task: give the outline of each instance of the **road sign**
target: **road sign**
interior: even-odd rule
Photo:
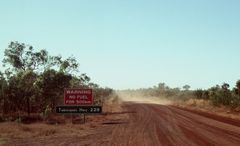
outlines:
[[[73,88],[68,88],[64,90],[64,101],[65,105],[91,105],[93,104],[92,89],[81,89],[75,88],[77,89]]]
[[[56,113],[78,113],[87,114],[91,114],[102,113],[102,107],[100,106],[57,106],[56,109]]]

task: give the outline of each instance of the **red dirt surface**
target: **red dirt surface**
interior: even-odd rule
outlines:
[[[83,125],[79,124],[48,125],[36,123],[36,124],[25,125],[13,123],[4,123],[0,124],[0,145],[12,146],[16,145],[21,146],[55,145],[90,146],[165,146],[234,146],[240,146],[240,126],[239,128],[240,121],[236,120],[232,121],[233,119],[191,110],[187,110],[166,105],[151,104],[133,103],[127,102],[122,105],[122,108],[118,111],[109,112],[103,115],[93,116],[87,116],[87,123]]]

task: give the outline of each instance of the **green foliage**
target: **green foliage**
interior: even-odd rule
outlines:
[[[4,107],[6,111],[16,111],[20,110],[27,111],[29,114],[30,112],[30,106],[31,102],[35,100],[36,96],[35,95],[37,91],[35,90],[34,85],[35,81],[37,77],[37,74],[29,70],[24,72],[22,71],[17,73],[13,76],[10,77],[8,81],[8,86],[6,86],[4,100]]]
[[[78,71],[78,63],[74,57],[69,57],[66,59],[64,59],[60,56],[50,56],[46,50],[34,51],[32,46],[17,42],[11,42],[6,50],[5,48],[3,63],[5,67],[7,67],[4,73],[0,72],[0,105],[1,113],[7,114],[17,112],[27,112],[29,116],[30,112],[44,113],[44,117],[45,116],[49,115],[49,112],[54,110],[57,104],[63,104],[63,94],[64,88],[69,88],[73,87],[78,88],[93,88],[96,99],[100,99],[111,94],[112,90],[101,88],[96,84],[90,82],[90,78],[85,74],[77,75]],[[98,100],[95,101],[99,102]]]
[[[72,78],[72,75],[64,74],[63,72],[59,72],[51,69],[52,70],[48,70],[44,71],[41,75],[40,74],[36,82],[35,86],[39,92],[39,96],[42,97],[40,101],[38,102],[42,103],[41,105],[41,109],[44,110],[50,103],[50,106],[53,110],[57,103],[59,103],[61,97],[62,100],[64,88],[66,88],[70,87],[70,82]]]
[[[3,60],[4,66],[9,65],[13,71],[17,71],[36,70],[40,69],[40,67],[45,65],[50,61],[48,57],[48,52],[45,50],[41,50],[38,52],[34,52],[34,50],[32,46],[27,45],[23,43],[13,42],[11,42],[8,47],[5,51],[4,53],[5,57]]]
[[[235,93],[239,95],[240,93],[240,81],[239,79],[236,83],[236,88],[237,90],[236,89],[237,92]]]
[[[223,83],[223,85],[221,87],[217,85],[216,87],[213,87],[209,89],[209,92],[210,100],[213,104],[214,105],[223,105],[230,106],[234,108],[239,106],[239,101],[240,103],[239,97],[240,96],[236,94],[234,90],[229,90],[229,84],[225,83]]]
[[[0,70],[0,111],[4,110],[2,109],[4,100],[4,94],[6,83],[6,81],[4,77],[2,72]]]
[[[184,85],[183,88],[186,92],[187,91],[190,89],[190,86],[188,85]]]
[[[216,106],[223,105],[228,106],[233,108],[240,107],[240,98],[239,91],[240,81],[237,81],[236,86],[236,87],[231,90],[229,88],[229,84],[225,83],[222,84],[222,86],[217,85],[206,90],[199,89],[195,90],[189,90],[191,86],[187,85],[183,86],[184,91],[179,89],[181,88],[171,88],[165,85],[165,83],[160,83],[152,88],[141,89],[133,90],[126,90],[127,94],[139,95],[147,97],[152,96],[162,98],[166,98],[172,100],[181,100],[185,101],[192,98],[197,99],[211,100],[210,101],[211,103]]]
[[[110,96],[113,92],[113,90],[109,88],[92,88],[94,89],[93,91],[94,105],[102,105],[104,101],[104,99],[105,99]]]
[[[29,114],[32,112],[43,113],[45,117],[54,110],[57,104],[63,104],[63,92],[64,88],[93,88],[94,104],[101,105],[104,99],[113,93],[113,89],[99,87],[97,84],[91,82],[90,77],[83,73],[79,74],[78,68],[79,64],[74,57],[69,57],[65,60],[60,56],[50,56],[46,50],[35,51],[32,46],[17,42],[11,42],[6,50],[5,48],[3,63],[6,68],[4,72],[0,72],[0,107],[1,113],[7,114],[17,112],[26,112]],[[128,93],[138,94],[146,96],[162,97],[170,99],[174,99],[187,100],[191,98],[210,100],[215,105],[224,105],[232,107],[240,107],[240,79],[236,83],[236,87],[231,90],[229,88],[229,84],[225,83],[220,86],[218,85],[207,90],[197,89],[199,90],[190,90],[190,86],[188,85],[183,86],[184,91],[179,88],[170,88],[164,83],[160,83],[152,88],[132,90]]]
[[[198,99],[203,99],[208,100],[209,98],[209,91],[200,89],[198,89],[193,92],[194,96]]]

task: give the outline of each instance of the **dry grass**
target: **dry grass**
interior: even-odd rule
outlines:
[[[198,110],[205,112],[216,114],[218,115],[240,120],[240,112],[235,110],[232,110],[230,107],[222,106],[217,107],[212,105],[210,101],[201,99],[190,99],[186,101],[175,101],[174,104],[176,106],[187,108],[191,109]]]
[[[79,140],[80,137],[85,141],[87,141],[86,137],[90,135],[98,135],[96,128],[97,129],[104,129],[104,123],[115,120],[116,119],[127,114],[110,114],[113,112],[120,112],[122,109],[120,104],[118,100],[113,99],[103,104],[103,111],[109,114],[97,115],[86,115],[86,123],[82,125],[82,118],[84,117],[75,115],[73,122],[73,125],[71,121],[71,116],[53,116],[46,121],[45,122],[41,121],[36,122],[28,124],[19,123],[15,122],[4,122],[0,123],[0,145],[31,145],[45,145],[50,143],[48,142],[54,143],[51,145],[61,145],[66,145],[66,143],[71,143],[72,140]],[[59,120],[61,124],[55,124],[59,122]],[[121,117],[125,119],[127,117]]]
[[[29,138],[39,136],[44,136],[49,135],[56,132],[57,127],[44,124],[39,123],[24,125],[26,124],[21,124],[13,122],[5,122],[0,124],[0,129],[1,133],[0,136],[4,138],[10,139],[19,138],[19,139],[24,138]]]
[[[55,129],[50,129],[48,130],[49,129],[41,131],[41,134],[40,132],[38,136],[49,136],[53,135],[57,133],[57,130]]]
[[[114,98],[111,98],[103,103],[103,112],[118,112],[122,111],[122,107],[121,104],[122,106],[121,102],[123,101],[119,100],[120,99],[116,97],[112,97]]]
[[[6,143],[6,140],[0,137],[0,145],[2,145]]]
[[[21,124],[14,122],[3,122],[5,123],[0,123],[0,145],[4,144],[5,143],[10,143],[9,145],[11,145],[11,143],[16,143],[27,141],[38,142],[39,140],[46,139],[51,139],[51,137],[69,137],[84,136],[88,135],[90,131],[89,130],[93,128],[97,128],[100,124],[92,123],[88,123],[80,125],[79,124],[75,125],[72,125],[71,123],[59,125],[51,125],[43,123],[25,124]]]

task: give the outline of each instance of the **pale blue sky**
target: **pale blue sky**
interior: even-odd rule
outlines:
[[[181,87],[185,84],[189,84],[194,88],[207,88],[211,86],[225,82],[235,85],[236,80],[240,79],[240,70],[239,66],[240,58],[240,0],[120,0],[4,0],[0,0],[0,61],[3,57],[3,51],[7,46],[10,41],[18,41],[33,45],[36,48],[44,48],[54,55],[61,54],[66,57],[72,55],[74,55],[80,63],[80,70],[87,73],[94,81],[103,86],[112,87],[116,89],[136,88],[153,86],[160,82],[164,82],[172,87]]]

